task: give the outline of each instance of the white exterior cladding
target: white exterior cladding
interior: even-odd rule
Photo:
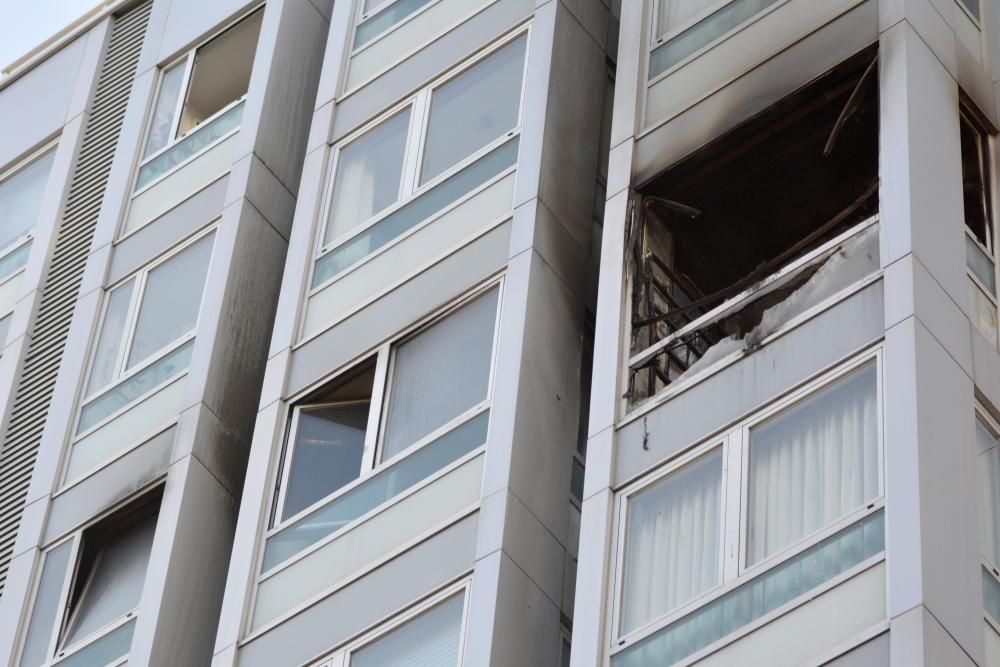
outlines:
[[[821,3],[793,0],[758,3],[736,26],[727,24],[692,55],[654,66],[650,53],[717,9],[754,3],[692,3],[701,14],[660,40],[654,31],[658,1],[623,2],[598,300],[593,377],[571,667],[650,664],[766,665],[1000,665],[995,602],[982,592],[997,574],[980,544],[983,491],[978,490],[974,415],[990,422],[1000,407],[1000,363],[996,338],[994,301],[981,309],[975,280],[966,268],[959,107],[979,109],[984,125],[996,127],[1000,60],[1000,9],[995,2],[964,3],[953,0],[848,0]],[[869,63],[876,50],[878,54],[878,271],[767,335],[762,345],[720,356],[704,370],[630,408],[625,398],[630,362],[642,357],[629,347],[631,308],[628,270],[630,201],[660,173],[865,49]],[[746,546],[753,423],[780,410],[789,410],[851,367],[876,363],[878,492],[857,511],[757,565]],[[664,601],[645,626],[626,619],[622,578],[634,564],[627,550],[627,505],[637,493],[700,474],[695,464],[713,465],[712,451],[719,451],[723,494],[718,581],[672,606]],[[851,531],[883,522],[873,551],[844,571],[731,624],[724,602],[773,576]],[[995,141],[988,152],[996,175]],[[663,1],[678,13],[684,3]],[[657,637],[674,637],[655,647]]]

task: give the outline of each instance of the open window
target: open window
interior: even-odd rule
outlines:
[[[474,452],[485,444],[488,425],[500,287],[494,284],[478,292],[417,331],[382,346],[374,356],[302,400],[294,407],[276,491],[272,522],[261,569],[266,572]]]
[[[111,289],[106,296],[101,327],[95,344],[85,391],[86,400],[81,408],[77,432],[82,433],[183,370],[189,363],[215,236],[214,231],[196,238]]]
[[[965,231],[967,265],[970,273],[987,292],[995,299],[997,293],[996,280],[996,241],[991,190],[990,131],[980,115],[969,105],[963,105],[960,114],[960,127]]]
[[[878,104],[874,52],[868,51],[850,60],[638,188],[628,240],[628,270],[631,293],[631,326],[628,397],[634,405],[726,358],[751,351],[790,322],[876,273],[880,267],[876,219],[878,199]]]
[[[50,664],[71,667],[119,664],[128,654],[150,555],[162,491],[158,489],[63,541],[46,552],[19,663],[20,667],[39,667]]]
[[[0,173],[0,280],[4,279],[26,264],[31,245],[32,232],[37,222],[55,155],[55,149],[47,148],[35,154],[5,173]]]
[[[248,90],[255,52],[263,17],[263,9],[254,12],[162,71],[157,95],[147,132],[142,164],[136,182],[136,191],[143,188],[237,129],[242,117],[243,101]]]

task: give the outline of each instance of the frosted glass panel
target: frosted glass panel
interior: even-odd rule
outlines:
[[[350,667],[454,667],[458,666],[464,596],[460,594],[407,622],[368,645],[352,653],[349,662]]]
[[[95,667],[109,665],[129,653],[135,626],[135,620],[133,619],[61,661],[57,662],[58,667]]]
[[[733,0],[721,8],[669,40],[654,50],[651,55],[649,78],[652,79],[739,26],[779,0]]]
[[[61,592],[66,575],[72,548],[72,541],[67,541],[46,554],[43,568],[35,598],[28,630],[19,664],[23,667],[37,667],[46,662],[51,636],[57,617],[61,611],[59,604]]]
[[[290,517],[337,490],[358,477],[360,473],[370,402],[362,401],[351,404],[304,409],[299,414],[292,459],[285,499],[283,517]]]
[[[88,386],[89,393],[104,388],[114,379],[121,351],[121,345],[127,323],[130,302],[135,281],[133,279],[113,290],[108,297],[108,303],[94,355]]]
[[[411,109],[407,108],[340,150],[338,155],[333,192],[326,230],[325,243],[331,242],[353,229],[398,200]]]
[[[359,48],[428,4],[434,0],[398,0],[389,7],[359,24],[355,33],[354,48]],[[368,13],[370,7],[368,3],[364,11]]]
[[[1000,450],[997,437],[977,418],[976,425],[977,463],[979,494],[980,537],[982,553],[990,563],[1000,568]]]
[[[83,432],[127,405],[137,400],[159,385],[188,367],[190,361],[194,341],[192,339],[91,401],[82,408],[77,433]]]
[[[773,418],[751,429],[748,505],[748,563],[753,564],[836,521],[878,495],[878,425],[875,364],[870,364]]]
[[[36,225],[56,150],[51,150],[0,182],[0,251],[29,232]]]
[[[471,451],[485,444],[490,413],[484,412],[388,467],[381,469],[367,480],[278,532],[267,540],[263,560],[262,571],[268,570],[323,539],[396,496],[401,494]]]
[[[136,327],[129,355],[128,368],[158,352],[171,343],[194,330],[198,317],[215,234],[210,234],[184,250],[150,272],[145,286]]]
[[[63,646],[68,646],[88,636],[135,609],[139,603],[156,525],[156,517],[150,517],[100,549],[72,616]]]
[[[470,68],[432,93],[421,175],[421,183],[426,182],[518,126],[522,79],[527,39],[521,37]]]
[[[26,265],[29,258],[32,245],[32,241],[27,241],[8,254],[0,258],[0,281],[5,279],[19,269]]]
[[[383,443],[382,460],[388,459],[486,399],[488,391],[499,290],[494,289],[396,348],[390,383],[385,432]]]
[[[852,568],[884,550],[884,519],[881,511],[871,515],[750,580],[741,586],[713,600],[675,622],[648,636],[612,657],[611,667],[642,667],[671,665],[721,639]]]
[[[659,35],[664,35],[693,19],[701,12],[718,3],[718,0],[660,0],[658,17]]]
[[[721,447],[715,453],[680,470],[634,496],[628,502],[626,532],[627,536],[620,634],[627,634],[691,600],[720,582],[721,483],[723,464]]]
[[[163,148],[173,139],[172,131],[177,109],[178,99],[186,65],[186,60],[164,72],[161,78],[160,88],[155,108],[154,108],[144,155],[148,156]]]
[[[990,293],[996,295],[995,272],[994,262],[968,234],[965,235],[966,245],[966,252],[967,266],[990,292]]]
[[[396,239],[515,164],[518,152],[518,138],[510,140],[442,182],[432,187],[349,240],[341,244],[317,260],[312,286],[316,287]]]

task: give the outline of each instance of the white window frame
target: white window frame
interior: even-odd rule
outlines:
[[[265,540],[335,499],[349,492],[386,468],[406,458],[446,434],[490,409],[492,402],[498,347],[498,340],[503,308],[504,281],[502,276],[484,283],[408,329],[382,344],[373,352],[310,389],[308,393],[348,375],[375,358],[374,379],[360,473],[355,479],[286,519],[281,519],[288,486],[299,417],[303,409],[309,410],[329,404],[342,404],[337,402],[319,404],[305,403],[294,407],[285,430],[283,449],[275,479],[271,487],[275,492],[271,494],[270,526],[265,533]],[[497,292],[497,302],[491,351],[490,368],[486,397],[482,401],[416,441],[390,458],[382,460],[386,408],[391,394],[390,387],[396,349],[495,288]],[[283,567],[277,566],[265,573],[262,579],[271,576]]]
[[[147,112],[142,139],[138,153],[139,156],[132,180],[133,190],[130,195],[131,200],[152,188],[169,176],[237,133],[240,128],[236,127],[181,162],[175,165],[141,188],[133,189],[141,170],[144,166],[170,150],[183,140],[209,125],[217,118],[223,115],[246,100],[246,94],[231,102],[182,135],[178,135],[184,107],[187,101],[195,59],[199,50],[218,37],[259,11],[263,11],[264,4],[262,1],[206,38],[181,56],[158,68],[154,94]],[[176,66],[183,66],[184,68],[170,131],[170,138],[164,146],[148,155],[143,154],[153,125],[155,109],[162,91],[162,85],[165,73]]]
[[[457,667],[463,664],[470,608],[472,584],[471,578],[467,578],[432,594],[432,596],[381,622],[378,626],[336,650],[332,654],[311,664],[311,667],[350,667],[351,655],[372,644],[402,626],[459,594],[463,596],[463,611],[460,625],[459,660]]]
[[[783,397],[735,425],[703,441],[684,452],[659,469],[627,485],[617,492],[614,502],[614,531],[615,557],[608,583],[613,599],[607,610],[606,626],[611,629],[606,646],[610,656],[635,644],[711,601],[723,596],[757,576],[883,508],[885,503],[883,387],[883,353],[880,347],[862,353],[821,376],[791,391]],[[876,386],[878,496],[865,501],[864,505],[832,523],[799,539],[756,563],[747,564],[747,545],[750,430],[769,418],[792,408],[868,364],[875,364]],[[720,576],[718,585],[626,634],[621,634],[621,616],[623,603],[628,510],[629,500],[667,477],[721,449],[722,455],[722,493],[719,516],[721,537],[719,560]],[[848,572],[868,567],[867,561]],[[782,608],[799,604],[795,600]]]
[[[989,245],[984,245],[969,228],[964,219],[962,228],[965,235],[993,264],[994,285],[987,287],[966,262],[966,274],[975,286],[992,305],[993,310],[1000,316],[1000,283],[1000,267],[997,260],[997,224],[998,204],[996,195],[997,191],[997,169],[995,151],[996,147],[995,142],[996,135],[982,127],[982,123],[975,118],[975,113],[964,103],[959,107],[960,124],[968,124],[977,134],[981,132],[986,143],[985,151],[987,162],[985,166],[988,179],[984,186],[990,189],[990,224],[988,240]],[[955,1],[961,6],[960,0]]]
[[[316,228],[314,257],[307,284],[311,285],[317,261],[332,251],[368,230],[415,199],[496,149],[520,136],[523,122],[526,78],[531,49],[531,26],[527,25],[509,34],[472,58],[451,70],[405,100],[394,106],[332,146],[328,162],[324,201]],[[522,70],[518,117],[516,126],[423,184],[419,183],[433,92],[521,37],[525,38],[525,56]],[[405,145],[403,168],[400,178],[400,194],[395,202],[332,240],[325,240],[327,224],[332,204],[339,158],[342,150],[406,109],[411,113]],[[308,296],[314,295],[373,257],[432,222],[436,216],[432,214],[429,218],[316,286],[309,288]],[[516,169],[516,164],[474,190],[469,196]]]
[[[46,143],[42,146],[0,173],[0,186],[23,170],[57,149],[59,140],[55,139]],[[37,219],[31,229],[20,236],[10,244],[0,249],[0,262],[4,259],[32,241],[35,237],[34,230],[38,223]],[[15,270],[9,275],[0,280],[1,284],[24,271],[26,267],[22,266]],[[47,175],[46,184],[46,190],[52,176],[51,172]]]
[[[149,274],[189,248],[217,231],[219,221],[215,220],[204,229],[193,235],[144,266],[104,290],[103,299],[94,334],[91,338],[89,356],[81,382],[80,398],[74,423],[78,423],[83,408],[93,400],[136,375],[196,337],[201,318],[200,308],[193,328],[156,352],[148,356],[130,368],[126,368],[142,306]],[[97,357],[97,344],[104,331],[106,315],[112,292],[134,280],[136,281],[132,288],[125,328],[112,380],[100,388],[91,389],[87,386]],[[122,410],[126,410],[135,403],[131,403],[73,437],[73,442],[79,440],[115,418]],[[205,283],[202,287],[202,306],[215,252],[215,240],[213,240]],[[162,384],[173,382],[174,377]]]
[[[136,618],[139,607],[134,608],[122,616],[71,645],[62,646],[63,635],[67,630],[73,615],[67,613],[70,597],[80,573],[80,560],[84,534],[92,528],[116,512],[134,503],[142,503],[145,496],[163,482],[158,481],[102,512],[74,530],[71,534],[54,541],[45,547],[35,571],[31,598],[22,617],[22,626],[18,636],[16,659],[12,664],[18,664],[24,651],[31,619],[38,594],[45,562],[51,553],[64,544],[71,543],[71,550],[58,601],[58,615],[52,627],[44,667],[54,666]],[[122,657],[106,667],[115,667],[128,663],[129,652]],[[158,519],[160,513],[158,508],[154,516]]]
[[[975,403],[974,415],[976,420],[982,423],[995,438],[1000,439],[1000,424],[978,399]],[[1000,563],[995,564],[991,562],[984,552],[983,545],[980,543],[980,565],[984,569],[1000,584]],[[1000,634],[1000,619],[994,619],[983,607],[983,618]],[[1000,513],[1000,507],[996,509]]]
[[[399,2],[401,0],[385,0],[367,12],[364,11],[364,0],[358,0],[349,41],[349,58],[353,58],[358,54],[379,42],[384,38],[432,7],[438,4],[442,0],[430,0],[424,5],[402,19],[391,25],[381,32],[375,35],[364,44],[355,47],[356,34],[361,25],[384,10]],[[494,0],[484,0],[487,4]]]

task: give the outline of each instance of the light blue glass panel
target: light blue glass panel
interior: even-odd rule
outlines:
[[[982,583],[983,589],[984,609],[995,622],[1000,623],[1000,583],[984,568],[982,568]]]
[[[884,517],[882,511],[875,513],[759,575],[741,586],[717,598],[612,657],[612,667],[646,667],[653,665],[665,667],[687,657],[747,625],[884,550]]]
[[[0,281],[11,275],[26,264],[30,254],[31,242],[26,242],[15,250],[0,259]]]
[[[387,244],[516,163],[519,139],[514,138],[390,214],[361,233],[332,250],[317,261],[312,283],[314,288]]]
[[[34,602],[28,631],[19,664],[23,667],[38,667],[47,661],[49,644],[57,616],[60,612],[60,597],[72,548],[71,540],[49,551],[46,555]]]
[[[733,0],[731,2],[655,49],[651,55],[649,78],[654,78],[772,5],[779,0]]]
[[[190,340],[90,402],[83,407],[76,433],[81,433],[127,405],[137,400],[162,383],[189,366],[194,342]]]
[[[118,660],[129,653],[136,620],[133,619],[61,661],[55,663],[60,667],[102,667]]]
[[[240,102],[221,115],[195,130],[168,149],[145,164],[140,169],[134,190],[139,190],[168,172],[176,166],[198,153],[231,131],[239,127],[244,109],[244,102]]]
[[[994,262],[970,236],[965,234],[967,266],[980,281],[990,292],[991,294],[996,295],[995,282],[995,269]]]
[[[490,413],[484,412],[445,434],[391,466],[377,473],[369,479],[277,533],[266,541],[262,570],[267,571],[416,484],[485,443]]]
[[[464,595],[457,595],[381,636],[375,641],[352,653],[349,662],[349,667],[458,667]]]
[[[394,4],[380,12],[368,18],[358,25],[355,35],[354,44],[355,49],[359,48],[387,30],[432,2],[434,0],[398,0]]]

